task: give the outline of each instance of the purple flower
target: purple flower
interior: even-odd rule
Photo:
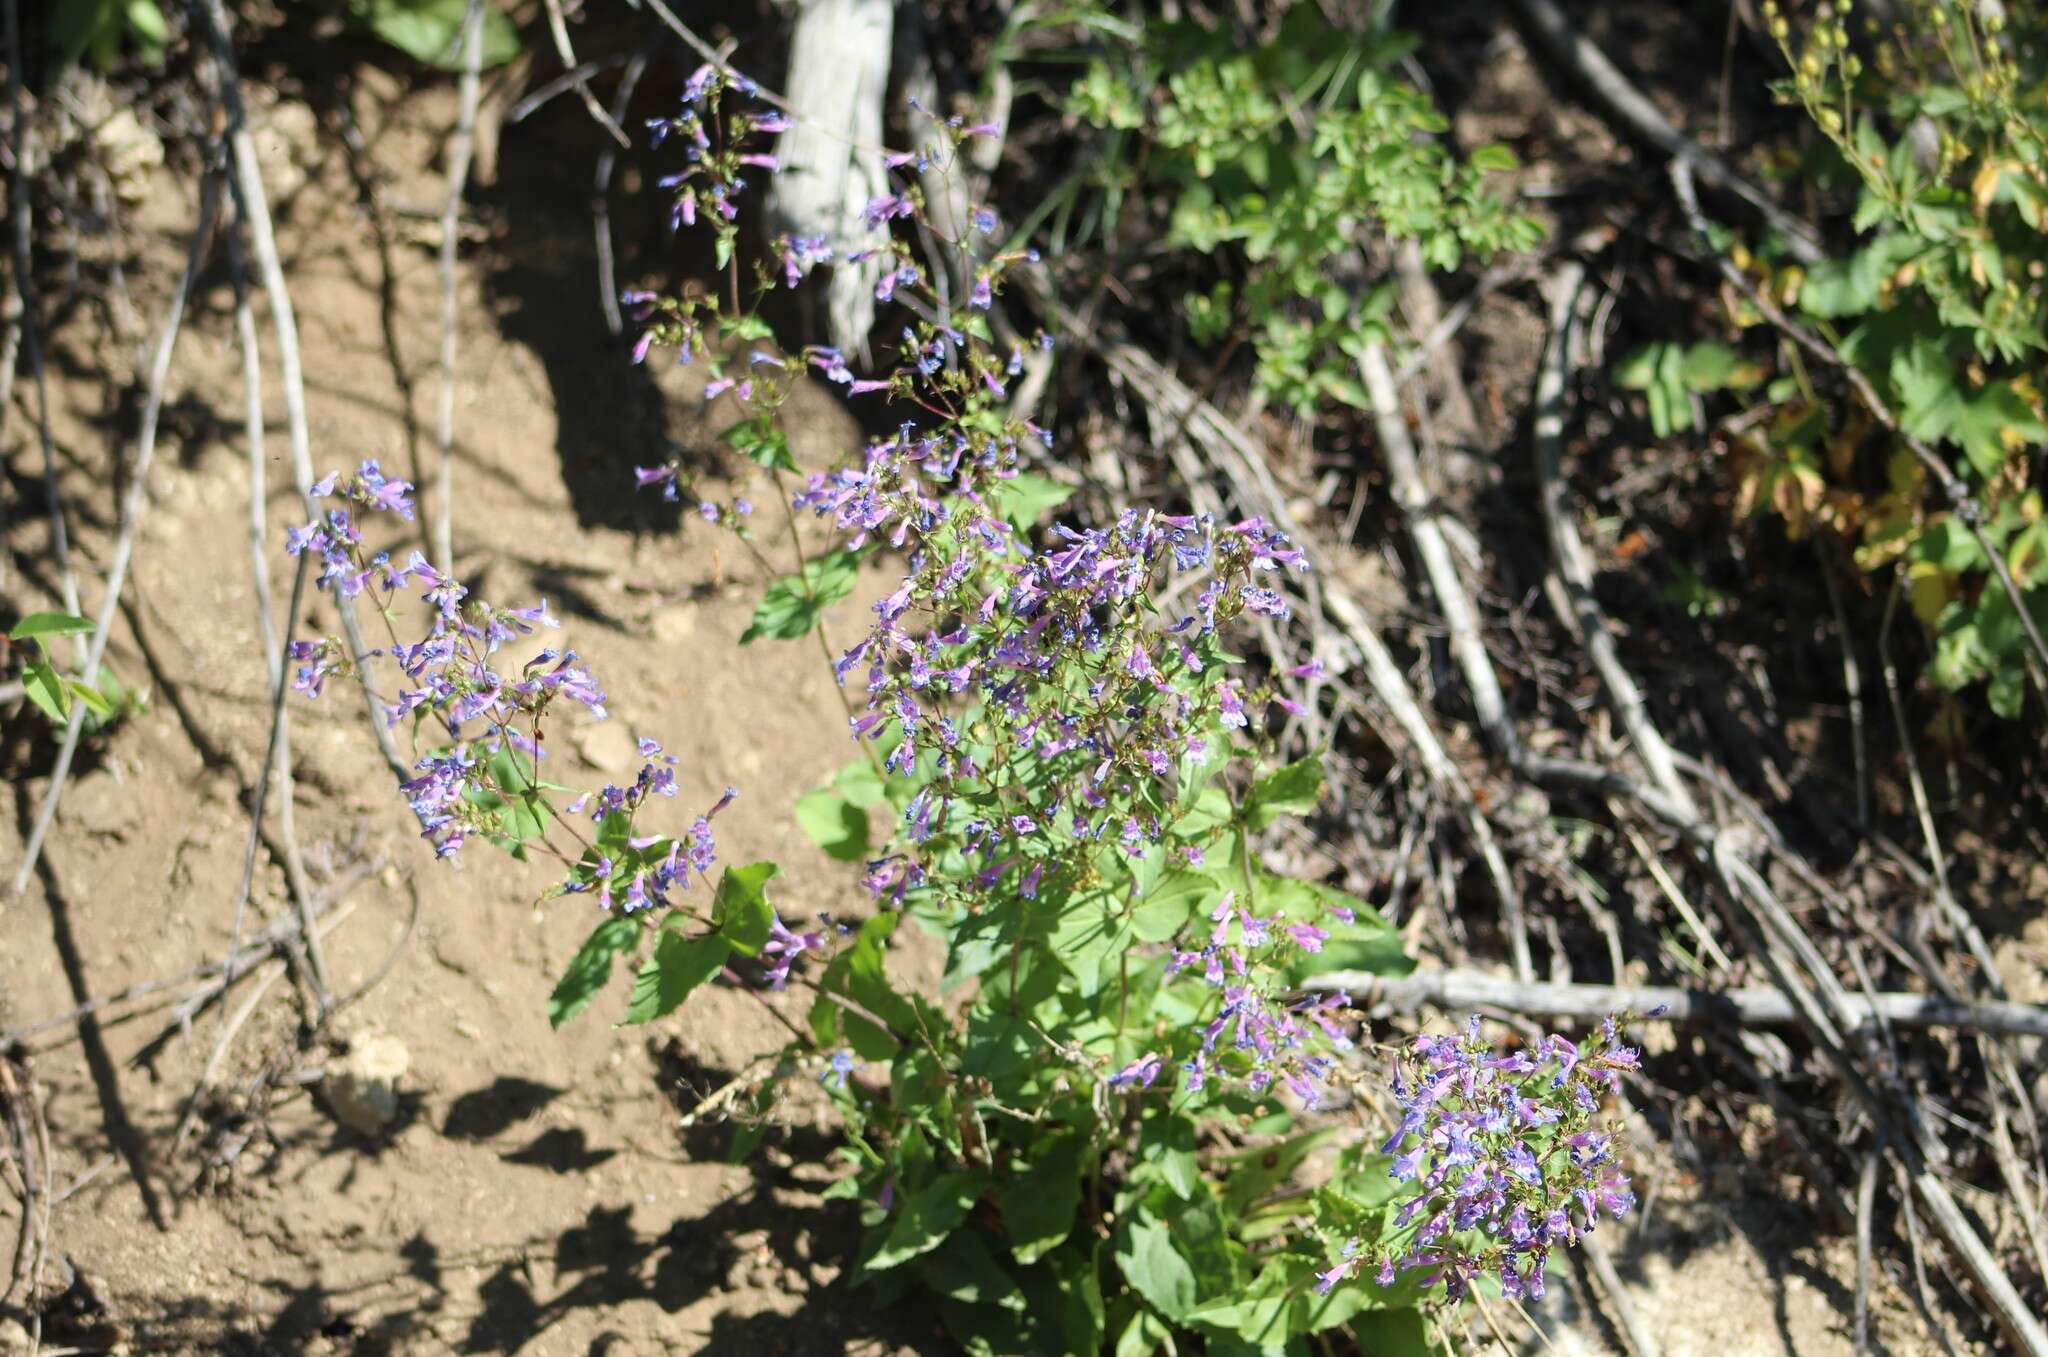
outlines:
[[[804,953],[822,950],[826,938],[822,931],[795,933],[786,928],[778,918],[771,918],[771,933],[769,941],[762,946],[762,955],[775,958],[774,963],[767,973],[771,988],[778,991],[785,988],[791,964]]]
[[[1163,1063],[1160,1056],[1154,1054],[1142,1056],[1108,1078],[1107,1083],[1111,1089],[1122,1089],[1134,1083],[1141,1088],[1149,1088],[1161,1070]]]

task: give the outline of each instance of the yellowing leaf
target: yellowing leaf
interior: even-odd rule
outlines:
[[[1907,594],[1915,615],[1927,626],[1934,626],[1941,613],[1956,595],[1956,581],[1954,576],[1931,562],[1913,562],[1907,568]]]

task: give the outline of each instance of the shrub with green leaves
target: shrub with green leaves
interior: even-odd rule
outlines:
[[[1352,372],[1365,345],[1388,341],[1392,293],[1358,266],[1357,253],[1368,232],[1392,241],[1414,241],[1428,266],[1453,270],[1464,258],[1530,248],[1542,238],[1539,225],[1486,186],[1487,174],[1516,167],[1514,154],[1501,145],[1481,145],[1460,161],[1440,139],[1448,125],[1426,95],[1394,73],[1413,39],[1378,27],[1355,32],[1333,26],[1314,6],[1295,6],[1272,40],[1244,49],[1229,28],[1159,20],[1132,29],[1093,27],[1110,35],[1065,96],[1066,110],[1099,134],[1100,149],[1090,169],[1039,209],[1056,251],[1092,234],[1115,237],[1136,203],[1162,199],[1171,205],[1158,243],[1181,264],[1214,257],[1203,271],[1224,275],[1183,299],[1189,329],[1198,343],[1249,340],[1257,357],[1255,386],[1263,395],[1305,415],[1331,402],[1364,410],[1370,402]]]
[[[1967,485],[1973,504],[1953,509],[1924,464],[1815,358],[1785,338],[1751,300],[1730,292],[1724,316],[1729,338],[1744,347],[1743,362],[1721,343],[1651,345],[1621,368],[1621,384],[1645,391],[1658,436],[1691,427],[1690,392],[1750,392],[1732,425],[1739,510],[1775,513],[1795,538],[1820,529],[1844,539],[1864,571],[1895,573],[1931,640],[1930,680],[1947,691],[1982,686],[1991,709],[2010,718],[2023,706],[2028,647],[2019,614],[1962,513],[1976,513],[1991,547],[2003,555],[2038,626],[2048,626],[2048,535],[2037,471],[2048,428],[2039,374],[2048,339],[2048,167],[2042,160],[2048,117],[2040,102],[2042,15],[2027,8],[2015,29],[1997,11],[1938,0],[1909,0],[1888,21],[1859,20],[1848,3],[1821,4],[1796,15],[1765,6],[1766,22],[1792,68],[1778,93],[1808,111],[1823,140],[1795,167],[1847,212],[1850,246],[1811,268],[1797,265],[1768,238],[1749,249],[1728,238],[1717,242],[1766,296],[1813,330],[1863,375],[1904,433],[1928,443]]]

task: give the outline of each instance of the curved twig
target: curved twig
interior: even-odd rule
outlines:
[[[1519,742],[1480,630],[1477,608],[1460,575],[1437,515],[1436,498],[1427,487],[1403,414],[1397,385],[1382,345],[1366,345],[1356,363],[1371,404],[1395,499],[1403,511],[1409,534],[1427,574],[1448,631],[1450,646],[1464,676],[1481,729],[1495,752],[1513,764],[1519,753]]]
[[[261,168],[241,97],[238,68],[229,38],[229,23],[222,0],[189,0],[195,26],[204,33],[217,63],[219,96],[226,114],[230,167],[229,181],[238,213],[250,232],[250,245],[270,307],[277,343],[294,476],[308,519],[319,516],[318,504],[311,492],[315,484],[296,317],[275,240]],[[390,770],[402,782],[410,772],[380,714],[368,677],[367,653],[354,600],[336,591],[334,601],[350,658],[355,667],[373,735]]]
[[[1533,445],[1540,504],[1554,569],[1560,579],[1571,612],[1564,620],[1573,623],[1647,772],[1681,817],[1695,818],[1698,810],[1674,763],[1670,749],[1648,713],[1642,694],[1620,657],[1594,593],[1592,557],[1580,537],[1566,501],[1561,469],[1570,324],[1574,302],[1586,271],[1576,260],[1565,260],[1553,279],[1549,333],[1535,385]]]
[[[1514,7],[1553,59],[1596,96],[1607,112],[1634,136],[1693,169],[1709,186],[1743,199],[1784,236],[1788,250],[1805,265],[1818,263],[1823,256],[1812,226],[1780,206],[1757,186],[1673,125],[1654,104],[1628,81],[1597,46],[1578,32],[1553,0],[1513,0]]]

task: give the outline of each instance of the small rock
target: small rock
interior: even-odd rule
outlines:
[[[623,775],[635,768],[640,758],[637,743],[622,723],[614,719],[605,721],[578,732],[574,737],[575,746],[584,759],[595,769],[608,774]]]
[[[332,1115],[343,1125],[364,1135],[378,1135],[396,1119],[399,1108],[399,1082],[409,1069],[409,1051],[396,1037],[378,1034],[353,1041],[346,1057],[323,1081],[322,1091]]]
[[[115,111],[94,130],[93,136],[103,164],[119,196],[126,201],[138,201],[148,193],[150,173],[163,164],[165,154],[162,141],[131,109],[123,108]]]
[[[0,1316],[0,1354],[4,1354],[27,1353],[31,1346],[31,1336],[28,1330],[18,1321],[10,1317]]]
[[[662,608],[654,615],[652,628],[655,638],[664,644],[680,644],[692,638],[696,630],[697,617],[696,608],[688,604]]]

